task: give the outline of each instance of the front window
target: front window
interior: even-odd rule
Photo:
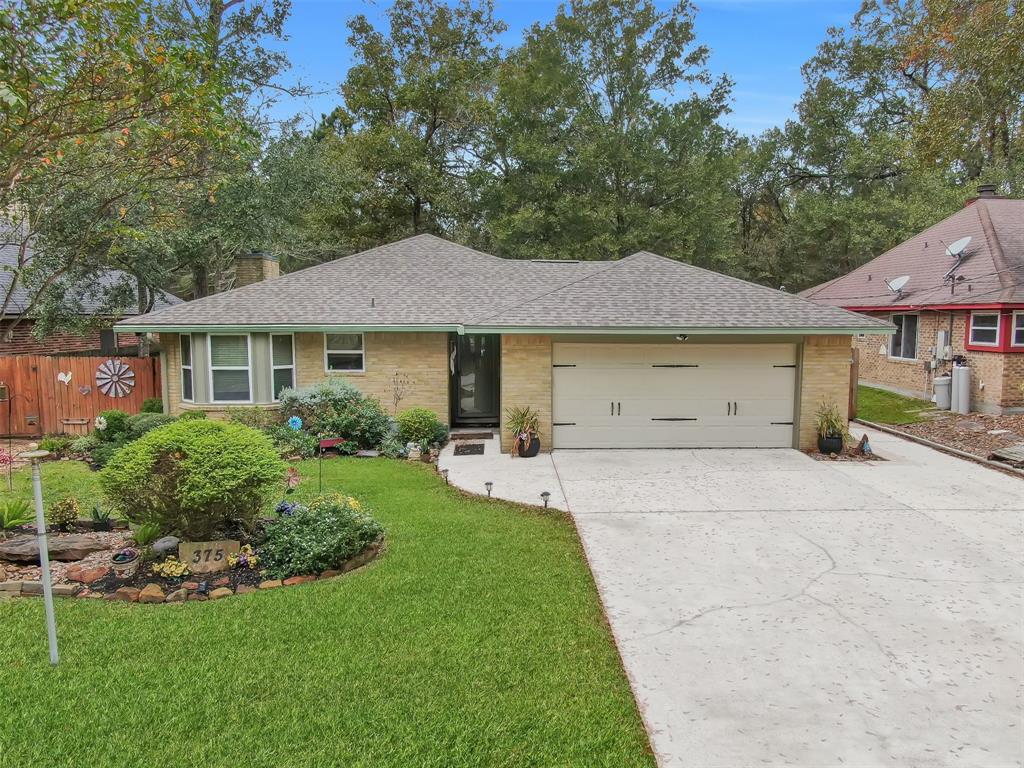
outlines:
[[[194,398],[193,379],[192,353],[191,346],[191,336],[187,335],[179,335],[180,348],[181,370],[181,392],[182,400],[192,402]]]
[[[365,371],[364,358],[364,346],[363,333],[350,333],[348,334],[325,334],[325,366],[327,371],[360,372]]]
[[[295,371],[293,337],[289,335],[271,335],[272,375],[272,389],[274,402],[279,400],[281,390],[285,388],[292,388],[295,384]]]
[[[251,402],[251,389],[249,339],[247,335],[211,335],[209,337],[212,402]]]
[[[913,360],[917,359],[918,323],[918,315],[893,315],[891,320],[896,327],[896,333],[890,338],[890,356],[894,358]]]
[[[977,313],[971,315],[970,334],[970,344],[985,346],[998,346],[998,339],[1000,318],[998,313]]]
[[[1012,346],[1024,347],[1024,312],[1014,313],[1013,318],[1014,320],[1012,342]]]

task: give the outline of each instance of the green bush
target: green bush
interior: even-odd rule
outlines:
[[[72,437],[63,435],[47,435],[39,442],[39,449],[48,451],[58,456],[65,454],[69,449],[74,440]]]
[[[159,414],[163,414],[163,400],[159,397],[153,397],[144,399],[139,413]]]
[[[383,529],[377,521],[363,510],[356,499],[337,494],[315,498],[308,507],[298,506],[289,514],[268,524],[265,539],[259,550],[261,561],[271,578],[286,578],[290,576],[313,574],[340,567],[344,562],[362,551],[383,533]]]
[[[116,442],[124,439],[128,428],[129,413],[116,409],[110,409],[100,413],[100,418],[105,426],[102,430],[97,426],[96,433],[99,438],[106,442]]]
[[[29,523],[34,519],[34,512],[29,503],[23,499],[8,499],[0,503],[0,527],[4,530],[10,530]]]
[[[73,440],[69,447],[69,451],[74,454],[83,455],[90,454],[100,443],[99,437],[91,435],[84,435]]]
[[[207,418],[207,414],[201,410],[189,410],[181,413],[177,418],[180,420],[202,420]]]
[[[69,530],[72,526],[80,517],[80,509],[78,499],[72,496],[67,496],[53,503],[47,512],[47,522],[53,527],[58,530]]]
[[[116,455],[126,444],[125,440],[121,439],[116,441],[98,441],[89,454],[92,463],[97,467],[102,468],[106,466],[115,454]]]
[[[256,429],[265,430],[280,423],[281,417],[278,412],[254,406],[250,407],[231,408],[229,419],[234,422]]]
[[[319,439],[314,435],[302,430],[294,430],[286,425],[279,425],[265,430],[273,442],[279,453],[284,456],[300,456],[304,458],[310,458],[316,455],[319,445]]]
[[[396,420],[399,430],[399,439],[404,443],[414,442],[418,444],[425,442],[429,444],[434,443],[442,443],[447,439],[448,429],[438,418],[434,412],[425,408],[411,408],[398,414]]]
[[[262,507],[283,481],[285,468],[266,435],[239,424],[189,419],[176,421],[152,430],[125,446],[113,456],[100,475],[100,485],[113,504],[134,524],[155,523],[163,532],[191,540],[206,540],[233,528],[251,529]]]
[[[372,449],[377,447],[389,433],[390,420],[377,400],[364,395],[355,387],[342,379],[327,379],[307,388],[297,389],[286,388],[280,393],[281,411],[285,419],[295,415],[302,419],[304,431],[316,436],[345,439],[349,444],[346,450],[353,452],[358,449]]]
[[[144,412],[129,417],[127,421],[127,426],[125,435],[126,441],[131,441],[137,439],[150,430],[168,423],[175,421],[175,417],[161,413],[148,413]]]

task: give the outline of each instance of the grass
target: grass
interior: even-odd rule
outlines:
[[[910,424],[925,421],[926,417],[921,415],[922,411],[933,408],[933,404],[927,401],[904,396],[887,391],[863,385],[858,386],[858,399],[857,418],[883,424]]]
[[[82,600],[57,601],[62,660],[57,668],[48,667],[42,602],[31,598],[0,602],[5,651],[0,678],[6,704],[0,732],[0,766],[125,766],[169,759],[181,766],[514,766],[654,766],[647,740],[572,525],[565,517],[467,497],[444,485],[430,467],[375,459],[337,459],[324,462],[325,488],[340,488],[363,499],[387,529],[388,551],[370,567],[336,580],[250,594],[216,602],[149,606]],[[94,501],[95,476],[71,461],[43,466],[46,493],[72,488],[85,504]],[[305,461],[299,499],[316,493],[316,463]],[[18,493],[27,496],[26,470],[18,470]]]

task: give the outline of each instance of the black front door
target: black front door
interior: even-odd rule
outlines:
[[[500,363],[500,335],[467,334],[451,336],[450,358],[452,409],[452,422],[454,426],[467,425],[499,425]]]

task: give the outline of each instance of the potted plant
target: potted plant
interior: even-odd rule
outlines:
[[[539,427],[539,414],[529,406],[520,408],[507,408],[506,413],[506,429],[513,435],[513,445],[512,450],[521,457],[526,458],[537,456],[540,449],[540,441],[537,435]]]
[[[135,574],[138,569],[140,562],[140,553],[138,549],[129,547],[120,550],[111,556],[111,566],[116,577],[122,579],[127,578]]]
[[[818,436],[818,450],[824,454],[837,454],[841,453],[849,438],[849,434],[846,421],[835,403],[822,402],[816,412],[816,429]]]

